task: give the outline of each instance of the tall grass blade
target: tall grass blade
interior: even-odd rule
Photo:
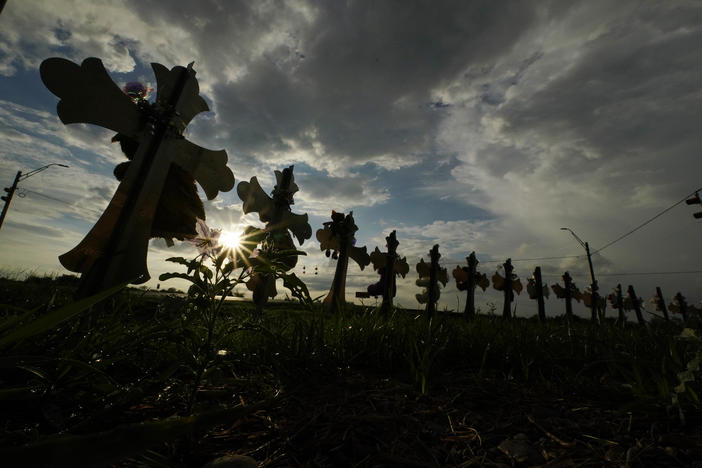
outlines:
[[[80,300],[50,312],[17,328],[0,339],[0,348],[8,347],[12,345],[41,333],[55,328],[60,324],[76,316],[85,310],[103,300],[113,295],[126,286],[129,282],[125,282],[89,297]]]

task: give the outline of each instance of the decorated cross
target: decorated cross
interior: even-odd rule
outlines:
[[[452,274],[456,282],[457,289],[460,291],[467,291],[466,303],[464,311],[465,318],[470,319],[476,316],[475,303],[475,292],[476,286],[480,286],[484,292],[489,285],[489,281],[486,275],[477,272],[477,266],[479,262],[475,256],[475,252],[472,252],[466,259],[468,266],[464,267],[458,266],[453,270]]]
[[[624,304],[621,284],[617,284],[617,286],[612,290],[614,291],[607,296],[612,307],[618,311],[618,317],[617,321],[621,327],[626,323],[626,316],[624,313]]]
[[[542,282],[541,268],[537,266],[531,278],[529,278],[526,287],[529,298],[537,300],[539,320],[544,321],[546,317],[545,310],[544,297],[548,298],[549,294],[549,289],[547,285]]]
[[[669,317],[668,310],[666,305],[665,300],[660,287],[656,287],[656,294],[649,301],[654,304],[655,310],[663,313],[665,321],[669,321]]]
[[[675,314],[680,313],[682,316],[684,323],[687,323],[691,313],[698,314],[702,311],[688,304],[685,297],[679,292],[677,292],[672,301],[668,307],[670,311]]]
[[[565,272],[562,277],[564,284],[563,288],[558,284],[554,284],[551,286],[557,298],[565,299],[566,309],[566,317],[569,321],[573,319],[572,298],[579,302],[582,298],[582,294],[577,288],[568,272]]]
[[[441,256],[439,252],[439,245],[437,244],[429,251],[430,263],[425,263],[423,259],[415,266],[420,278],[416,281],[416,285],[424,287],[422,294],[416,294],[416,298],[419,303],[426,304],[427,317],[432,318],[436,311],[436,304],[440,296],[440,289],[438,283],[441,282],[445,287],[448,282],[448,274],[446,269],[440,267],[439,260]]]
[[[249,182],[241,181],[237,187],[237,194],[243,202],[243,213],[257,212],[261,222],[265,223],[266,236],[262,243],[259,255],[265,258],[277,256],[288,251],[291,253],[280,258],[280,263],[283,271],[290,271],[297,263],[297,256],[294,243],[291,234],[295,236],[300,244],[311,237],[312,229],[308,222],[308,214],[292,214],[290,206],[294,204],[294,195],[299,189],[294,180],[293,165],[281,171],[275,170],[276,184],[270,197],[262,189],[256,177],[252,177]],[[256,306],[257,315],[261,317],[263,305],[277,294],[275,283],[277,276],[273,273],[265,273],[255,272],[247,283],[247,288],[253,292],[253,300]]]
[[[497,271],[492,278],[493,286],[496,290],[504,292],[503,315],[504,318],[511,318],[511,304],[514,300],[514,292],[520,293],[523,287],[516,274],[513,273],[513,266],[509,257],[503,265],[505,277],[502,277]]]
[[[601,297],[597,291],[593,294],[592,290],[592,286],[588,286],[582,293],[583,304],[592,311],[597,313],[591,313],[591,319],[593,322],[599,320],[601,321],[605,316],[606,302],[606,297]],[[597,301],[595,307],[593,307],[593,301]]]
[[[316,232],[316,236],[320,244],[320,249],[333,258],[338,259],[333,280],[329,293],[323,301],[323,307],[326,312],[340,312],[345,307],[345,285],[349,258],[353,259],[359,266],[363,270],[371,261],[365,246],[361,248],[355,246],[355,239],[354,235],[358,228],[355,224],[352,211],[347,215],[332,211],[331,221],[323,223],[324,227]]]
[[[627,294],[624,300],[624,309],[629,310],[634,310],[638,321],[639,325],[645,325],[645,321],[642,314],[642,308],[643,302],[641,298],[637,296],[635,291],[633,285],[629,285],[627,290]]]
[[[204,209],[193,199],[190,185],[197,181],[209,199],[215,198],[220,191],[227,191],[234,187],[234,177],[227,165],[226,151],[211,151],[194,144],[182,137],[186,126],[199,113],[210,109],[201,96],[192,63],[187,67],[177,66],[169,70],[159,63],[152,63],[157,83],[157,96],[154,104],[147,103],[144,89],[134,86],[125,93],[111,80],[99,58],[88,58],[79,65],[63,58],[51,58],[42,62],[40,69],[41,78],[49,90],[61,99],[56,109],[62,123],[89,123],[119,132],[116,137],[130,161],[128,166],[120,165],[114,174],[121,180],[117,190],[101,217],[82,241],[75,248],[59,257],[62,264],[71,271],[82,273],[78,296],[85,296],[122,282],[142,283],[150,279],[146,263],[149,238],[163,236],[172,246],[172,238],[184,239],[195,236],[195,215],[204,217]],[[188,192],[188,213],[179,212],[178,207],[171,207],[173,216],[182,218],[177,222],[158,226],[159,210],[169,203],[168,194],[179,190],[177,184],[183,184]]]
[[[396,293],[396,275],[400,275],[404,278],[409,271],[409,266],[406,260],[406,257],[400,258],[396,251],[399,244],[396,238],[396,231],[392,231],[386,239],[387,253],[382,253],[377,246],[374,251],[370,255],[370,260],[375,270],[379,273],[380,277],[379,281],[370,285],[365,293],[356,293],[356,297],[375,297],[382,296],[383,300],[381,307],[381,312],[385,314],[389,313],[392,307],[392,300]]]

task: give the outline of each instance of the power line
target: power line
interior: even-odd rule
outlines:
[[[73,205],[70,202],[60,199],[31,190],[23,188],[19,189],[21,190],[28,193],[32,193],[39,196],[58,202],[71,206]]]
[[[83,208],[76,207],[73,203],[57,198],[38,192],[28,189],[24,188],[20,188],[21,191],[34,194],[53,201],[65,204],[65,205],[73,207],[83,211],[88,211],[95,215],[100,216],[102,213],[94,209],[88,208],[83,207]]]
[[[569,255],[565,256],[541,257],[533,258],[515,259],[511,259],[512,262],[537,261],[550,260],[557,260],[571,258],[581,258],[586,256],[584,255]],[[488,261],[482,261],[479,263],[503,263],[503,260],[490,260]]]
[[[633,229],[622,235],[618,237],[604,246],[592,253],[596,254],[607,248],[617,242],[632,234],[638,230],[669,211],[676,206],[683,202],[690,197],[696,193],[702,190],[702,188],[700,188],[687,195],[677,202],[653,216],[653,217],[645,221]]]
[[[669,275],[692,274],[702,274],[702,270],[694,270],[692,271],[677,271],[655,272],[632,272],[610,273],[599,273],[598,276],[610,276],[614,277],[619,276],[654,276]],[[588,273],[570,273],[574,276],[588,276]],[[561,275],[553,274],[542,274],[542,276],[549,277],[556,277]]]
[[[557,260],[571,258],[582,258],[587,255],[569,255],[567,256],[539,257],[535,258],[511,259],[512,262],[537,261],[552,260]],[[497,263],[504,263],[504,260],[487,260],[483,261],[478,261],[482,264]],[[465,262],[442,262],[443,265],[461,265],[465,264]]]

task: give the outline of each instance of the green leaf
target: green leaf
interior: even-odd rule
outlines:
[[[159,276],[159,281],[164,281],[175,278],[180,278],[190,282],[193,283],[197,284],[197,279],[194,278],[185,273],[171,272],[169,273],[164,273]]]
[[[284,287],[290,290],[291,294],[302,303],[312,307],[313,301],[310,295],[307,287],[305,283],[297,277],[293,272],[289,274],[281,274],[280,277],[282,278]]]
[[[40,369],[32,366],[20,365],[16,366],[21,369],[25,370],[35,375],[41,379],[45,381],[50,382],[51,380],[47,373]]]
[[[306,256],[306,252],[294,249],[283,250],[276,251],[272,254],[268,256],[271,260],[276,259],[287,257],[296,256]]]
[[[171,257],[166,259],[166,261],[181,264],[187,266],[190,264],[190,260],[188,260],[182,257]]]
[[[78,315],[87,309],[105,299],[113,295],[125,287],[130,282],[127,281],[89,297],[80,300],[50,312],[36,319],[17,328],[0,339],[0,348],[10,346],[41,333],[54,329],[60,324]]]

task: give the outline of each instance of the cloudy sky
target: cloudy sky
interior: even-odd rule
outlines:
[[[42,85],[38,69],[42,59],[57,56],[76,61],[99,56],[117,84],[138,80],[155,87],[151,61],[171,67],[194,61],[201,90],[212,111],[198,116],[188,128],[187,138],[209,149],[226,149],[237,182],[257,176],[266,192],[274,185],[273,171],[294,163],[299,190],[293,211],[308,214],[314,231],[329,219],[330,210],[353,211],[358,225],[357,246],[385,247],[384,237],[394,228],[412,270],[399,284],[398,303],[416,308],[415,263],[437,242],[449,272],[473,250],[481,261],[480,270],[491,276],[507,256],[512,258],[523,284],[539,264],[549,285],[568,269],[582,290],[589,281],[583,248],[562,227],[569,227],[592,246],[594,267],[604,293],[620,282],[648,300],[658,284],[668,298],[680,290],[694,303],[702,299],[702,273],[702,232],[702,221],[692,218],[696,208],[682,203],[614,244],[609,244],[702,186],[702,3],[694,1],[455,1],[205,1],[9,0],[0,16],[0,184],[10,185],[17,170],[26,172],[49,163],[68,164],[70,168],[53,167],[23,181],[0,232],[0,269],[5,273],[65,272],[56,258],[77,244],[97,219],[118,186],[111,170],[125,159],[110,139],[114,132],[91,126],[62,124],[56,115],[57,98]],[[328,290],[334,268],[313,237],[302,245],[307,284],[317,296]],[[228,229],[256,220],[243,214],[234,189],[205,204],[209,225]],[[163,260],[172,255],[196,255],[190,246],[178,245],[171,249],[155,239],[148,257],[152,279],[173,268]],[[350,264],[346,298],[375,281],[375,274]],[[452,280],[442,294],[440,308],[464,307]],[[495,302],[501,310],[501,295],[491,290],[476,292],[477,303]],[[534,309],[524,292],[516,302],[518,316]],[[552,297],[546,304],[549,315],[562,314],[563,304]]]

